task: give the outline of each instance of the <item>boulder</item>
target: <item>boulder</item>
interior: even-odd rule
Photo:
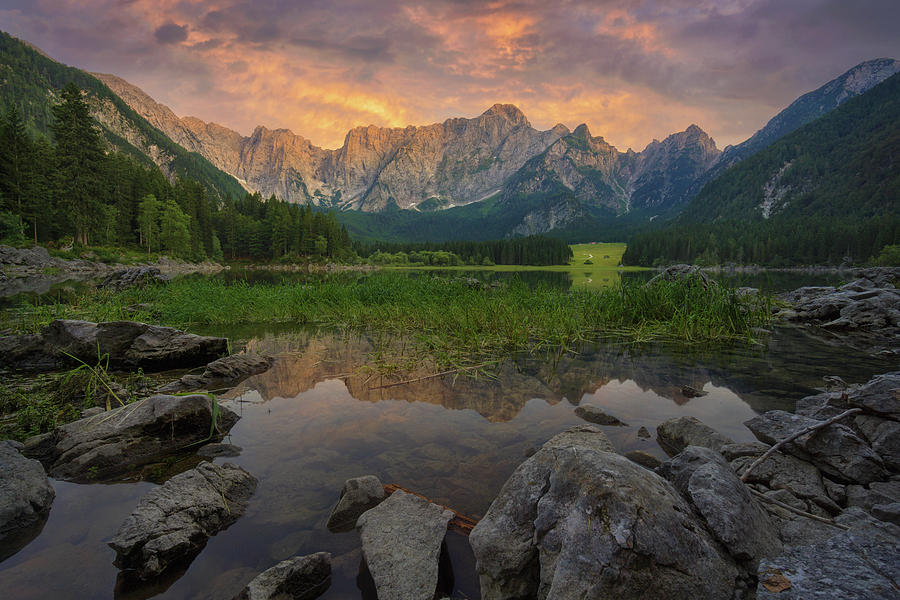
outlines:
[[[217,359],[206,366],[202,374],[188,374],[159,388],[158,392],[167,394],[190,391],[201,389],[216,389],[233,387],[248,377],[268,370],[272,364],[272,359],[252,353],[239,353]]]
[[[331,532],[342,532],[352,530],[356,525],[358,518],[365,512],[380,504],[387,496],[381,481],[375,476],[369,475],[346,480],[342,489],[339,501],[332,511],[326,525]]]
[[[859,485],[850,485],[846,486],[846,503],[848,507],[857,506],[867,511],[871,511],[875,505],[883,505],[900,502],[900,481],[887,481],[885,482],[873,482],[867,487]]]
[[[326,591],[331,583],[331,554],[323,552],[295,557],[283,561],[265,571],[252,580],[233,600],[313,600]]]
[[[623,600],[642,598],[731,598],[740,573],[729,556],[719,551],[719,546],[685,500],[665,479],[604,448],[611,446],[601,432],[561,433],[515,470],[470,536],[483,597],[492,599],[541,598],[552,600],[572,598],[615,598]]]
[[[574,412],[578,417],[588,422],[606,426],[626,426],[628,425],[615,417],[608,414],[600,408],[592,405],[581,405],[576,408]]]
[[[719,433],[694,417],[685,416],[668,420],[660,424],[657,428],[657,437],[660,444],[670,456],[680,453],[688,446],[700,446],[720,451],[723,446],[733,444],[734,441]]]
[[[865,413],[895,420],[900,420],[900,370],[875,376],[865,384],[852,386],[845,391],[835,392],[827,392],[803,398],[797,402],[796,413],[819,419],[824,419],[854,407],[862,408]]]
[[[223,338],[193,335],[172,328],[127,321],[96,323],[72,320],[55,320],[45,327],[38,336],[30,335],[0,337],[0,366],[23,370],[51,370],[83,362],[94,365],[100,357],[108,357],[110,368],[141,368],[148,371],[172,368],[188,368],[208,363],[227,353],[227,340]]]
[[[900,528],[886,524],[866,524],[840,533],[813,545],[787,548],[782,555],[761,561],[758,571],[759,583],[757,589],[757,600],[885,600],[897,598],[900,579]]]
[[[839,507],[835,505],[826,489],[820,471],[810,463],[790,455],[775,452],[754,468],[746,480],[750,483],[761,483],[774,490],[785,490],[800,498],[813,500],[817,504],[833,512],[839,511]],[[756,457],[748,456],[735,459],[731,464],[737,473],[742,474],[755,461]]]
[[[746,442],[744,443],[737,443],[726,445],[720,448],[720,451],[726,460],[733,461],[738,458],[747,457],[758,457],[767,451],[771,446],[758,442]]]
[[[26,440],[24,455],[41,460],[50,475],[56,478],[83,482],[114,477],[142,465],[158,461],[168,455],[184,451],[211,439],[211,433],[226,433],[239,418],[234,412],[222,406],[217,407],[215,399],[203,394],[186,396],[156,395],[100,414],[63,425],[50,432]]]
[[[716,284],[702,270],[700,267],[686,264],[677,264],[665,268],[658,274],[649,280],[647,285],[651,286],[663,281],[696,280],[705,288]]]
[[[782,299],[792,304],[795,312],[794,319],[813,323],[829,329],[853,329],[884,330],[900,327],[900,291],[889,284],[880,285],[868,279],[861,278],[838,288],[828,287],[804,287],[782,295]]]
[[[142,497],[137,507],[123,523],[108,545],[116,551],[115,565],[121,569],[134,569],[139,578],[146,579],[158,576],[171,564],[191,560],[203,549],[209,537],[228,527],[244,513],[249,499],[257,487],[257,480],[238,466],[228,463],[220,466],[212,463],[202,463],[197,467],[174,477]]]
[[[773,554],[781,548],[773,523],[721,455],[707,448],[690,446],[660,467],[660,474],[669,479],[688,501],[696,508],[715,538],[721,542],[737,560],[756,560]]]
[[[8,441],[0,441],[0,561],[14,554],[32,540],[40,531],[47,518],[55,493],[42,466],[38,461],[29,459],[21,455],[17,445]]]
[[[150,266],[135,267],[117,270],[104,278],[99,287],[106,289],[121,290],[130,287],[146,285],[150,283],[162,283],[167,282],[172,278],[166,275],[163,275],[158,267]]]
[[[633,450],[626,453],[624,456],[633,462],[651,470],[654,470],[662,464],[658,458],[646,452],[639,450]]]
[[[840,480],[865,484],[888,477],[882,460],[869,445],[848,427],[840,423],[835,423],[801,437],[783,446],[785,452],[811,462],[822,471]],[[775,444],[802,429],[816,424],[821,421],[804,416],[777,410],[767,412],[745,422],[746,426],[752,431],[757,438],[766,443]]]
[[[420,497],[397,490],[385,500],[359,517],[357,524],[362,544],[362,552],[376,586],[378,600],[434,600],[438,582],[439,557],[449,521],[453,517],[453,513]]]

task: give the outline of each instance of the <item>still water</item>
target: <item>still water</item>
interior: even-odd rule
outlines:
[[[417,492],[475,518],[481,517],[509,475],[531,450],[565,428],[582,422],[572,412],[579,403],[597,405],[629,425],[603,428],[619,452],[640,449],[664,458],[656,441],[636,435],[642,425],[652,432],[662,420],[692,414],[736,441],[753,439],[742,423],[758,412],[778,408],[792,411],[796,399],[816,391],[825,375],[839,375],[851,383],[867,381],[872,375],[896,368],[896,358],[876,357],[804,328],[778,328],[760,344],[687,348],[673,344],[631,345],[607,339],[570,352],[508,360],[487,377],[444,377],[391,388],[374,389],[382,382],[365,369],[366,355],[373,347],[369,338],[329,332],[255,326],[210,332],[230,336],[240,346],[277,357],[273,367],[224,395],[225,403],[242,416],[226,441],[244,448],[240,456],[228,459],[254,474],[260,482],[246,514],[228,529],[215,536],[189,566],[147,586],[118,581],[113,551],[105,545],[153,482],[80,485],[55,481],[56,496],[48,521],[35,541],[0,564],[0,595],[9,599],[171,598],[175,599],[232,598],[253,576],[290,556],[328,550],[333,556],[333,584],[323,598],[375,598],[370,577],[362,566],[358,533],[331,534],[324,525],[345,479],[369,473]],[[452,532],[446,540],[453,569],[453,598],[479,598],[473,559],[465,538]],[[685,384],[708,393],[701,398],[687,398],[680,391]]]

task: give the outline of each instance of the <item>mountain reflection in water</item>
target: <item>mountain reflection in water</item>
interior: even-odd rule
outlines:
[[[667,418],[692,414],[737,441],[752,439],[742,423],[757,412],[774,408],[792,409],[795,400],[821,386],[823,375],[838,374],[852,384],[893,368],[892,361],[826,344],[801,329],[779,330],[762,345],[704,349],[667,344],[631,345],[607,340],[579,349],[579,353],[516,358],[500,365],[489,379],[447,376],[389,388],[370,389],[384,383],[365,366],[374,342],[362,336],[283,330],[266,333],[259,328],[219,332],[245,341],[248,349],[277,356],[272,369],[245,381],[222,398],[242,416],[226,441],[244,448],[240,456],[228,459],[252,473],[261,481],[245,516],[214,538],[184,572],[146,586],[120,585],[106,542],[152,484],[84,485],[54,482],[57,496],[44,529],[34,541],[0,565],[4,594],[14,598],[184,598],[231,598],[256,574],[292,555],[326,551],[333,554],[333,585],[323,598],[369,598],[357,532],[331,534],[324,524],[346,478],[372,473],[477,518],[483,514],[507,478],[530,451],[560,431],[583,422],[574,415],[574,405],[592,403],[629,424],[603,428],[619,451],[639,449],[664,457],[656,442],[636,436],[641,425],[652,431]],[[464,538],[450,537],[448,545],[454,573],[454,597],[479,597],[471,555]],[[686,385],[708,392],[704,397],[686,398],[680,390]]]

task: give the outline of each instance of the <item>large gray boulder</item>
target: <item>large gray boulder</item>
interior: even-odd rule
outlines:
[[[823,472],[840,480],[864,484],[887,478],[882,459],[873,451],[871,447],[850,428],[840,423],[835,423],[783,445],[784,451],[811,462]],[[744,423],[757,438],[766,443],[774,444],[805,428],[816,424],[821,421],[804,416],[777,410],[758,415]]]
[[[0,366],[24,370],[46,370],[70,366],[81,361],[90,364],[96,363],[99,357],[108,356],[109,366],[117,368],[141,368],[148,371],[172,368],[188,368],[206,364],[228,353],[226,338],[193,335],[172,328],[127,321],[97,323],[73,320],[55,320],[45,327],[39,335],[8,336],[0,338]]]
[[[697,446],[709,448],[719,452],[723,447],[734,443],[734,441],[721,434],[694,417],[685,416],[668,420],[657,426],[658,441],[665,451],[671,456],[679,453],[689,446]]]
[[[894,600],[900,596],[900,527],[875,523],[853,528],[813,545],[789,548],[780,556],[761,561],[758,571],[759,581],[756,595],[759,600]]]
[[[556,437],[515,470],[470,536],[483,597],[493,599],[539,598],[553,600],[573,598],[615,598],[619,600],[646,598],[696,599],[731,598],[741,572],[704,527],[684,498],[665,479],[625,458],[601,448],[612,447],[601,433],[582,431],[574,435],[568,432]]]
[[[55,495],[54,491],[41,464],[37,461],[26,458],[19,451],[18,444],[8,441],[0,441],[0,561],[17,552],[37,535],[45,522]]]
[[[803,398],[797,402],[796,413],[819,419],[825,419],[851,408],[857,407],[863,409],[864,413],[894,420],[900,420],[900,370],[875,376],[865,384],[852,386],[845,391],[833,392],[827,392]]]
[[[326,524],[327,528],[333,532],[342,532],[351,531],[356,525],[357,520],[362,514],[380,504],[387,496],[382,483],[376,476],[369,475],[346,480],[342,489],[339,501],[333,509]]]
[[[375,583],[379,600],[433,600],[437,588],[440,552],[449,522],[453,516],[451,512],[424,499],[398,490],[394,492],[385,500],[359,517],[357,524],[362,544],[362,552]]]
[[[730,466],[720,454],[709,449],[689,445],[684,451],[660,466],[660,474],[669,479],[698,512],[715,538],[721,542],[737,560],[756,560],[773,554],[782,548],[774,526],[767,514],[751,495],[748,489],[738,478]]]
[[[331,583],[331,554],[323,552],[295,557],[283,561],[265,571],[252,580],[233,600],[313,600],[326,591]]]
[[[800,288],[782,295],[782,299],[794,305],[792,319],[813,323],[829,329],[849,329],[888,330],[900,327],[900,290],[895,289],[892,284],[861,278],[838,288],[828,287],[812,287]]]
[[[210,439],[211,432],[219,435],[228,431],[240,417],[223,406],[217,406],[214,398],[204,394],[185,396],[156,395],[115,409],[61,426],[50,432],[26,440],[24,454],[41,461],[52,477],[76,481],[89,481],[113,477],[141,465],[157,461],[168,455],[185,451]],[[215,429],[212,423],[216,414]]]
[[[120,569],[134,569],[139,578],[148,579],[157,576],[173,563],[192,559],[205,545],[209,537],[228,527],[244,513],[249,499],[257,487],[257,480],[238,466],[228,463],[220,466],[212,463],[203,463],[197,467],[174,477],[142,497],[137,507],[123,523],[108,545],[117,552],[115,563]]]

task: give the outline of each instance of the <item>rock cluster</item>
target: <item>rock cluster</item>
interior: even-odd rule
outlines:
[[[142,497],[137,507],[121,526],[109,544],[117,553],[115,564],[121,569],[133,569],[139,578],[146,579],[158,576],[171,564],[193,558],[205,545],[209,537],[226,528],[239,518],[246,509],[248,500],[255,490],[258,480],[239,467],[229,463],[220,466],[212,463],[203,463],[197,467],[174,477]]]
[[[900,268],[876,268],[857,271],[858,279],[839,287],[803,287],[782,295],[781,299],[791,304],[793,308],[782,313],[787,319],[815,324],[827,329],[840,330],[875,330],[882,335],[896,335],[900,330],[900,290],[896,289],[893,282],[900,280]]]
[[[215,407],[215,400],[204,394],[187,396],[158,395],[99,414],[63,425],[50,432],[27,439],[24,450],[25,455],[40,460],[52,477],[77,481],[90,481],[113,477],[141,465],[156,461],[172,453],[183,452],[190,446],[209,440],[211,433],[228,431],[240,417],[223,406]]]
[[[662,281],[674,281],[691,279],[695,279],[701,283],[704,288],[715,284],[699,266],[684,264],[676,264],[665,268],[658,274],[649,280],[647,285],[654,285]]]
[[[99,357],[108,357],[110,368],[141,368],[145,370],[159,370],[169,368],[188,368],[208,363],[227,353],[227,342],[225,338],[193,335],[176,329],[126,321],[96,323],[74,320],[54,320],[38,334],[0,337],[0,367],[24,370],[53,370],[82,361],[89,364],[95,364]]]
[[[10,441],[1,441],[0,446],[0,561],[15,553],[34,538],[40,531],[46,519],[55,495],[42,466],[38,461],[26,458],[19,452],[21,445]]]

